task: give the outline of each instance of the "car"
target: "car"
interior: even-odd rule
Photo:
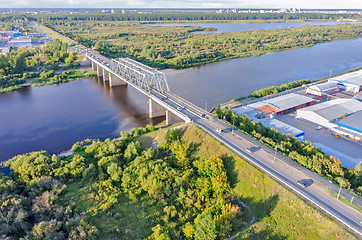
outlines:
[[[250,154],[252,153],[251,149],[250,148],[246,148],[245,151]]]
[[[306,185],[303,181],[299,180],[301,181],[297,181],[297,183],[301,186],[305,188],[307,187],[307,183]]]
[[[318,126],[317,125],[316,130],[318,130],[322,129],[322,126]]]
[[[217,131],[216,132],[220,133],[220,134],[224,132],[224,130],[219,128],[215,130]]]
[[[200,113],[199,116],[201,117],[205,117],[205,113]]]
[[[177,110],[180,111],[183,109],[181,107],[177,107]]]

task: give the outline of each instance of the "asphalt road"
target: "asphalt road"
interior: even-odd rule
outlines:
[[[198,117],[193,114],[193,112],[189,112],[189,117],[199,126],[208,132],[221,142],[230,148],[239,155],[260,169],[265,172],[315,206],[340,222],[352,231],[362,237],[362,213],[334,198],[320,186],[313,184],[305,188],[300,185],[296,182],[302,179],[311,179],[311,176],[306,174],[308,170],[295,163],[291,165],[284,161],[278,154],[274,162],[274,152],[257,141],[238,131],[233,132],[230,126],[213,117],[208,117],[208,119]],[[215,130],[221,128],[226,131],[220,135]],[[246,148],[256,149],[250,153],[245,152]],[[312,180],[319,181],[316,179],[312,178]],[[340,188],[336,186],[338,190]]]

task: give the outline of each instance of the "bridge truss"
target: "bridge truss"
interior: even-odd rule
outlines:
[[[118,59],[112,59],[111,69],[120,75],[126,80],[131,82],[142,88],[147,90],[149,92],[151,88],[157,90],[161,92],[169,92],[169,89],[165,74],[150,67],[129,58],[120,58]]]

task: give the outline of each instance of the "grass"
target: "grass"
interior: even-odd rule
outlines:
[[[117,207],[114,207],[108,210],[102,211],[103,210],[93,211],[96,204],[89,199],[88,196],[91,192],[90,187],[94,182],[74,182],[68,184],[64,194],[59,200],[61,205],[66,206],[75,204],[81,211],[87,211],[86,218],[89,223],[97,227],[99,239],[105,240],[110,239],[143,239],[152,234],[152,227],[156,225],[159,217],[159,213],[162,212],[162,209],[158,209],[152,200],[145,199],[135,202],[131,202],[125,193],[120,195]]]
[[[191,125],[184,132],[183,140],[193,142],[196,146],[195,157],[202,159],[207,158],[213,155],[218,155],[222,156],[234,194],[249,206],[256,216],[257,221],[247,229],[241,232],[236,239],[355,239],[355,237],[346,231],[336,223],[323,215],[269,177],[258,170],[223,146],[207,133],[197,127]]]

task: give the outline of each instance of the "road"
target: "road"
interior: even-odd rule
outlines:
[[[298,180],[312,178],[305,173],[300,165],[292,166],[286,163],[278,154],[274,162],[274,153],[268,148],[246,135],[237,130],[233,132],[230,126],[213,117],[208,117],[208,119],[197,117],[191,112],[189,117],[193,120],[193,122],[212,135],[222,143],[229,147],[236,153],[278,181],[321,210],[337,220],[362,237],[362,213],[345,204],[333,197],[321,187],[316,184],[313,184],[305,188],[304,188],[297,183]],[[253,147],[258,150],[248,153],[244,149]],[[225,130],[225,132],[220,134],[215,131],[217,128],[221,128]]]
[[[173,108],[177,109],[188,117],[197,125],[213,136],[219,141],[227,146],[240,156],[261,170],[266,173],[316,207],[343,224],[349,229],[361,237],[362,237],[362,213],[343,203],[335,198],[322,187],[313,183],[315,181],[319,182],[323,185],[337,192],[340,188],[327,180],[281,155],[277,154],[275,159],[274,151],[239,131],[232,131],[231,127],[227,124],[209,114],[203,117],[204,110],[170,92],[159,92],[153,88],[148,93],[158,98]],[[108,67],[106,63],[111,61],[110,60],[70,40],[78,46],[78,52],[87,54],[91,54],[94,59],[99,59],[99,64]],[[311,185],[305,188],[301,186],[296,182],[302,179],[314,180]],[[351,194],[343,190],[341,194],[350,199]],[[220,134],[215,131],[219,128],[225,129],[225,133]],[[361,199],[355,196],[355,202],[361,206]],[[255,149],[250,152],[245,152],[247,148]],[[58,36],[65,37],[58,33]]]

